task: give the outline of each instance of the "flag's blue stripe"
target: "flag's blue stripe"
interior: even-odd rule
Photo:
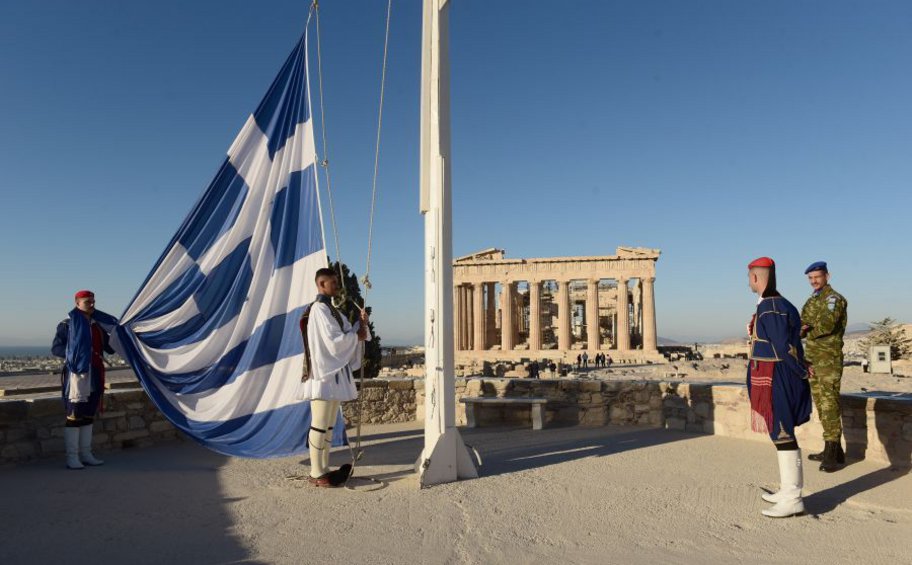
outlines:
[[[249,191],[247,184],[234,166],[226,159],[218,173],[179,231],[178,242],[186,249],[189,256],[196,260],[200,257],[225,233],[233,227]]]
[[[270,236],[275,255],[275,267],[279,268],[287,266],[323,248],[322,233],[320,221],[315,172],[315,167],[312,165],[303,170],[294,172],[290,175],[288,186],[279,191],[274,201],[270,226]]]
[[[191,298],[194,293],[202,284],[205,278],[197,264],[194,264],[170,284],[150,302],[148,306],[139,312],[134,319],[141,321],[154,319],[175,310]]]
[[[159,349],[171,349],[202,340],[235,317],[241,310],[246,300],[253,274],[248,253],[251,238],[247,238],[206,276],[201,278],[194,296],[199,313],[183,323],[166,329],[142,333],[141,338],[146,345]]]
[[[224,354],[217,364],[197,371],[181,373],[161,374],[160,383],[173,392],[183,394],[193,394],[218,388],[232,382],[242,374],[277,362],[283,359],[303,353],[303,344],[299,331],[299,321],[305,307],[299,307],[290,312],[272,317],[255,329],[251,336]]]
[[[226,455],[259,458],[285,457],[302,453],[307,450],[307,436],[311,419],[309,402],[303,402],[275,409],[238,417],[224,422],[212,422],[200,421],[189,418],[175,406],[155,387],[147,384],[161,378],[163,374],[153,369],[146,364],[136,347],[128,330],[122,326],[117,326],[117,331],[128,361],[133,367],[143,387],[154,403],[170,422],[192,439],[212,450]],[[348,444],[344,421],[340,413],[334,426],[332,446],[339,446]]]
[[[254,118],[260,129],[268,138],[268,151],[271,159],[286,143],[287,139],[293,135],[296,125],[307,121],[309,117],[306,77],[306,34],[301,39],[287,60],[254,114]]]

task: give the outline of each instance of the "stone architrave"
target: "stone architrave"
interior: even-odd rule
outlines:
[[[541,315],[540,311],[541,301],[541,282],[537,281],[529,281],[530,308],[529,331],[529,349],[534,351],[541,350]]]
[[[514,319],[513,297],[514,283],[510,282],[502,282],[501,309],[501,351],[512,351],[514,344]]]
[[[643,279],[643,347],[644,351],[657,351],[657,330],[655,310],[654,287],[655,277],[648,277]]]
[[[600,332],[599,327],[598,280],[589,279],[587,283],[586,316],[587,344],[587,348],[591,351],[597,351],[600,347]]]
[[[476,351],[483,351],[485,348],[485,330],[484,303],[483,282],[478,282],[473,285],[473,348]]]
[[[620,351],[625,351],[630,349],[629,312],[628,278],[619,277],[617,281],[618,286],[617,303],[617,310],[618,314],[617,321],[617,349]]]
[[[566,351],[570,349],[571,345],[570,299],[569,284],[569,280],[559,280],[558,285],[558,349]]]

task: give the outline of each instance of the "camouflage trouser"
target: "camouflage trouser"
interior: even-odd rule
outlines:
[[[823,441],[841,442],[842,430],[840,400],[840,391],[842,372],[842,368],[814,368],[814,377],[809,380],[813,401],[823,428]]]

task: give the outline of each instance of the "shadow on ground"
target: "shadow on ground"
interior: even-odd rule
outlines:
[[[606,456],[632,450],[700,437],[700,435],[652,428],[610,426],[589,428],[566,426],[533,431],[526,427],[501,427],[459,428],[465,444],[478,451],[482,461],[479,471],[480,477],[512,473],[559,464],[584,458]],[[365,454],[361,461],[361,466],[409,466],[409,468],[373,476],[378,479],[391,481],[413,474],[411,467],[420,455],[424,444],[423,431],[419,429],[365,436]]]
[[[228,459],[203,449],[188,450],[176,445],[103,454],[107,465],[78,471],[64,470],[63,460],[42,462],[0,470],[3,502],[0,508],[0,564],[64,562],[71,564],[125,563],[142,564],[257,563],[234,533],[234,521],[227,508],[238,500],[226,498],[218,480],[218,472]]]

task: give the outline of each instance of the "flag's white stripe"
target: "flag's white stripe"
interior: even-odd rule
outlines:
[[[248,415],[270,411],[301,402],[296,396],[301,377],[303,355],[296,355],[244,373],[233,381],[217,389],[195,394],[178,394],[169,390],[156,381],[156,386],[172,405],[189,419],[199,422],[222,422]]]
[[[158,349],[147,346],[140,339],[137,345],[149,365],[156,371],[171,373],[183,373],[200,370],[216,363],[222,355],[250,337],[255,329],[272,317],[288,312],[312,301],[315,297],[316,291],[311,277],[316,270],[327,265],[325,249],[321,249],[292,264],[276,271],[255,271],[250,296],[269,297],[264,304],[253,304],[249,300],[235,319],[202,340],[173,349]],[[266,290],[258,290],[264,284]],[[272,260],[271,250],[268,259]]]
[[[304,162],[306,156],[313,157],[313,139],[310,121],[298,125],[294,135],[276,155],[274,161],[269,161],[267,144],[268,140],[251,116],[232,147],[232,163],[244,179],[250,190],[232,229],[221,236],[199,260],[199,266],[202,273],[206,276],[245,239],[252,237],[249,252],[251,256],[256,257],[255,250],[263,248],[263,244],[269,245],[269,221],[275,194],[288,184],[290,174],[313,165],[312,161]],[[138,311],[193,265],[193,261],[181,245],[177,243],[128,313],[127,320],[131,319]],[[141,332],[154,331],[172,327],[181,320],[187,320],[199,312],[194,301],[190,300],[173,311],[156,319],[145,320],[135,326],[134,331]],[[147,290],[154,287],[157,293]]]

